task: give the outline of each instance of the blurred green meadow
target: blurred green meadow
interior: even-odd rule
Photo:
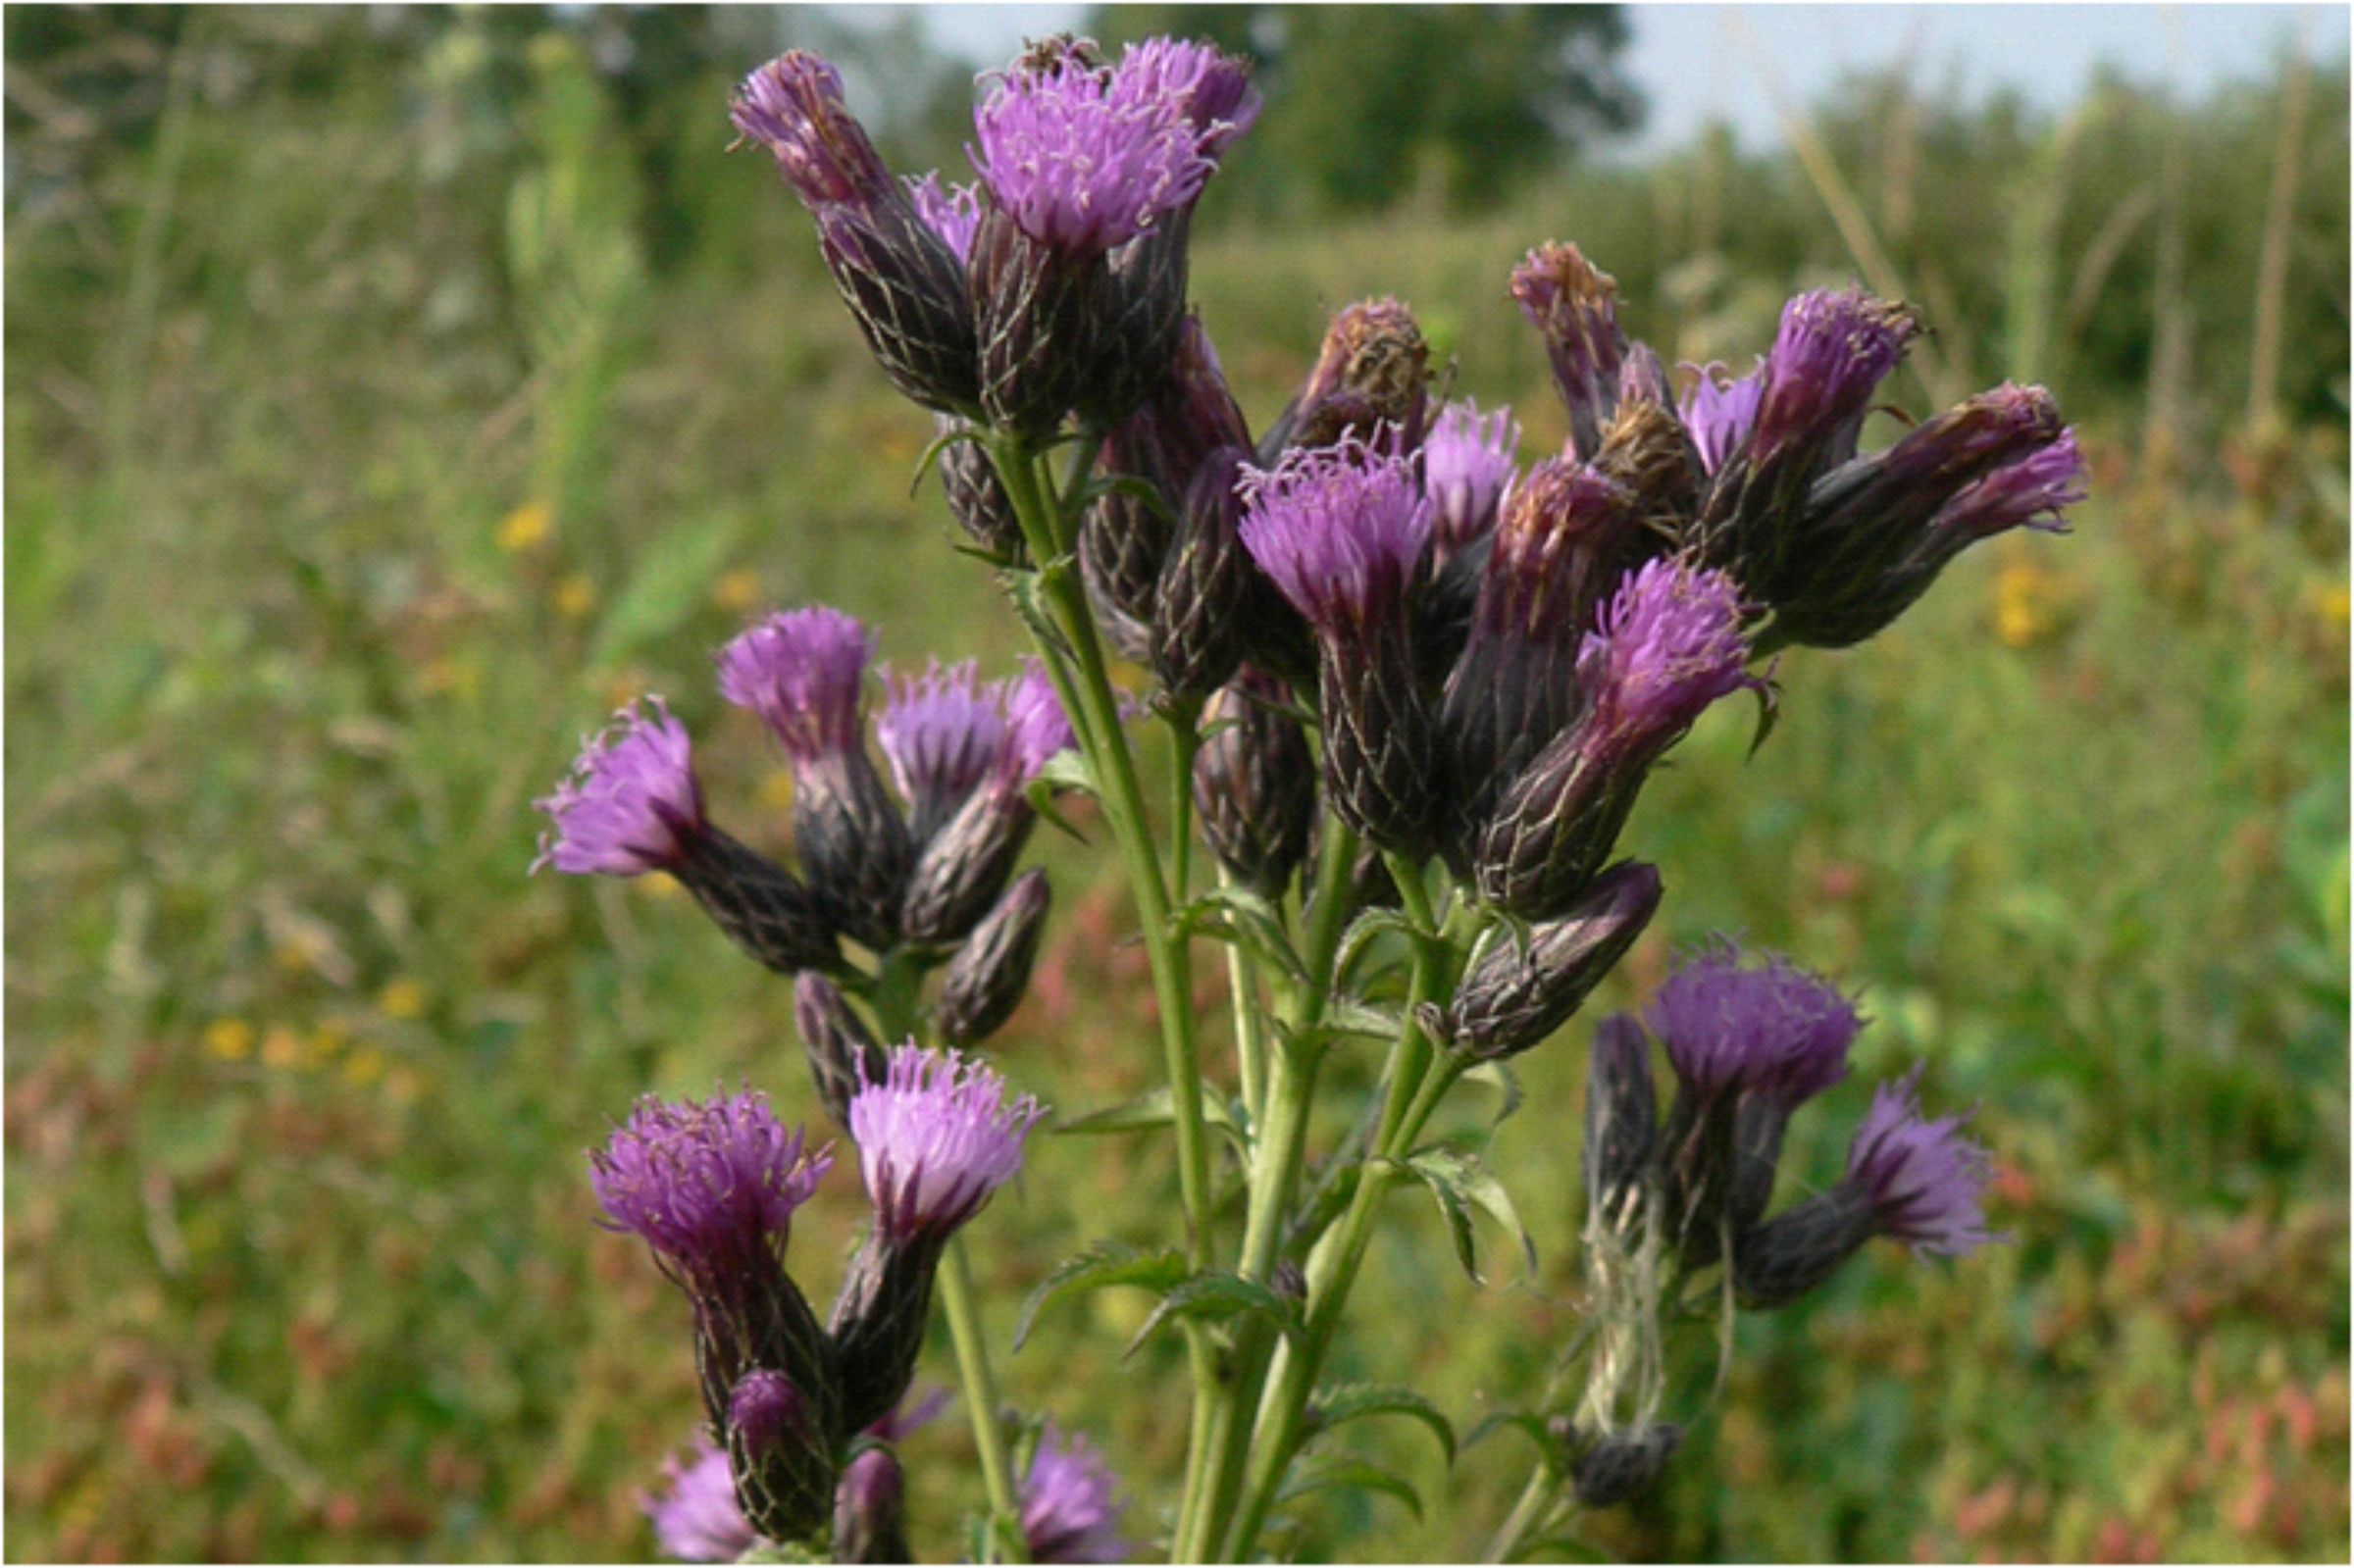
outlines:
[[[610,52],[608,13],[227,11],[110,14],[8,13],[5,1527],[12,1559],[611,1559],[651,1552],[637,1498],[697,1419],[682,1306],[638,1247],[594,1228],[582,1156],[638,1093],[752,1082],[791,1119],[819,1119],[780,983],[744,962],[673,885],[527,878],[541,794],[616,702],[661,691],[693,729],[715,813],[771,848],[783,843],[784,775],[755,723],[717,700],[707,654],[766,607],[825,599],[880,624],[887,656],[1013,659],[1018,628],[913,470],[931,425],[881,382],[824,277],[804,221],[758,155],[724,156],[726,87],[771,41],[743,20],[648,90]],[[1211,202],[1194,290],[1254,425],[1276,412],[1338,305],[1391,291],[1411,302],[1463,392],[1515,406],[1535,454],[1565,429],[1503,279],[1529,243],[1573,238],[1620,279],[1632,329],[1673,360],[1747,360],[1791,290],[1885,268],[1936,328],[1925,372],[1897,387],[1912,414],[2009,374],[2049,383],[2081,426],[2094,482],[2071,538],[2008,538],[1966,557],[1896,630],[1856,651],[1784,660],[1780,726],[1753,758],[1746,713],[1713,715],[1654,784],[1627,837],[1667,879],[1663,917],[1590,1016],[1639,998],[1678,944],[1732,930],[1868,988],[1858,1077],[1795,1129],[1788,1165],[1827,1180],[1872,1081],[1925,1056],[1936,1100],[1979,1104],[2008,1246],[1936,1267],[1876,1247],[1807,1306],[1741,1321],[1737,1366],[1658,1494],[1587,1528],[1611,1556],[1731,1559],[2343,1560],[2348,1545],[2347,80],[2284,61],[2281,78],[2192,105],[2112,81],[2055,123],[1865,84],[1814,120],[1810,158],[1741,156],[1720,139],[1633,168],[1575,166],[1481,210],[1424,192],[1374,215]],[[1401,1200],[1353,1309],[1334,1376],[1415,1383],[1463,1427],[1534,1394],[1574,1322],[1581,1024],[1519,1064],[1527,1099],[1493,1150],[1542,1253],[1533,1278],[1493,1232],[1469,1283],[1434,1215]],[[1114,1103],[1157,1080],[1143,952],[1096,822],[1088,845],[1042,834],[1058,904],[1033,997],[993,1050],[1004,1071],[1069,1114]],[[1096,1436],[1151,1508],[1171,1496],[1185,1433],[1175,1347],[1119,1357],[1145,1303],[1113,1292],[1055,1307],[1000,1372],[1011,1398]],[[973,1234],[993,1333],[1057,1259],[1095,1240],[1157,1236],[1175,1181],[1152,1138],[1048,1138]],[[1510,1432],[1445,1464],[1425,1436],[1359,1425],[1346,1440],[1411,1480],[1424,1503],[1326,1493],[1300,1505],[1311,1553],[1441,1560],[1476,1551],[1527,1474]],[[939,1556],[976,1492],[961,1411],[907,1445],[916,1542]],[[865,1206],[841,1169],[796,1228],[796,1272],[828,1295]],[[1714,1358],[1695,1346],[1678,1397],[1705,1394]],[[1206,944],[1201,1004],[1223,1012]]]

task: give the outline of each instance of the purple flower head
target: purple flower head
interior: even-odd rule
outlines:
[[[1712,701],[1741,686],[1763,684],[1743,672],[1748,649],[1740,629],[1746,606],[1731,577],[1672,558],[1658,558],[1628,576],[1600,614],[1597,632],[1586,634],[1578,655],[1578,677],[1591,704],[1585,721],[1595,741],[1640,750],[1681,733]]]
[[[1545,340],[1556,381],[1569,412],[1574,455],[1591,460],[1598,448],[1601,431],[1615,403],[1620,376],[1628,346],[1615,315],[1616,280],[1593,266],[1574,244],[1548,243],[1531,250],[1510,277],[1510,292]]]
[[[960,263],[969,257],[972,239],[980,218],[978,187],[970,184],[944,186],[938,173],[928,173],[919,178],[910,177],[905,181],[911,199],[921,220],[949,249]]]
[[[998,205],[1029,237],[1061,250],[1091,254],[1107,252],[1195,201],[1212,167],[1181,98],[1151,91],[1142,78],[1123,86],[1118,74],[1091,65],[1080,53],[1067,53],[1050,64],[1013,73],[999,80],[976,113],[977,148],[967,153]]]
[[[728,1416],[730,1428],[749,1453],[763,1453],[790,1437],[806,1437],[810,1422],[809,1402],[788,1375],[772,1369],[756,1369],[739,1380],[731,1393]]]
[[[1002,750],[1005,732],[1001,694],[979,690],[974,661],[944,667],[934,658],[921,676],[901,676],[885,671],[887,697],[874,728],[899,792],[912,805],[962,800],[995,766]]]
[[[685,1562],[734,1563],[759,1540],[737,1500],[728,1456],[698,1435],[692,1458],[684,1462],[675,1457],[665,1462],[662,1489],[640,1497],[640,1505],[652,1525],[658,1549],[667,1556]]]
[[[793,1212],[808,1199],[833,1162],[830,1149],[807,1153],[800,1131],[788,1132],[772,1113],[764,1095],[754,1092],[704,1101],[666,1102],[647,1096],[591,1159],[591,1187],[612,1227],[636,1234],[666,1259],[694,1275],[725,1273],[784,1243]]]
[[[1442,546],[1453,552],[1473,543],[1494,525],[1501,497],[1513,477],[1521,431],[1508,406],[1482,417],[1474,401],[1448,403],[1436,419],[1423,448],[1424,487],[1432,506],[1434,527]]]
[[[1246,506],[1238,529],[1253,557],[1296,608],[1321,631],[1328,632],[1389,614],[1400,604],[1433,532],[1432,507],[1420,493],[1409,458],[1382,453],[1354,435],[1331,447],[1289,450],[1271,472],[1245,467],[1240,486]]]
[[[548,864],[565,873],[630,876],[674,867],[687,857],[690,837],[703,829],[703,804],[686,730],[657,696],[649,700],[650,716],[634,706],[621,710],[606,731],[585,741],[571,776],[534,805],[553,820],[553,835],[543,834],[533,870]]]
[[[2072,428],[2048,445],[1970,483],[1946,502],[1931,524],[1932,532],[1949,538],[1980,539],[2021,526],[2049,531],[2067,531],[2064,509],[2084,499],[2084,462]]]
[[[1756,424],[1764,383],[1764,360],[1756,371],[1736,379],[1718,379],[1725,368],[1716,362],[1704,367],[1685,367],[1697,371],[1697,379],[1678,409],[1707,473],[1715,474]]]
[[[890,174],[857,121],[846,110],[841,76],[833,66],[813,54],[793,50],[754,72],[742,81],[730,111],[738,131],[767,146],[799,197],[811,207],[872,200],[892,185]]]
[[[1116,1482],[1106,1462],[1082,1434],[1064,1437],[1050,1419],[1045,1425],[1021,1490],[1023,1534],[1032,1559],[1041,1564],[1105,1563],[1126,1561],[1131,1548],[1118,1530],[1127,1505],[1117,1494]]]
[[[873,634],[852,616],[825,605],[773,615],[740,634],[718,655],[720,691],[728,701],[758,713],[797,766],[856,750],[861,743],[862,678],[874,646]]]
[[[1249,61],[1225,54],[1206,42],[1155,37],[1128,46],[1118,66],[1114,91],[1144,102],[1166,100],[1178,103],[1196,134],[1199,154],[1214,162],[1255,123],[1264,102],[1252,81]]]
[[[1030,1095],[1007,1102],[1005,1082],[990,1069],[955,1052],[928,1052],[910,1042],[892,1049],[885,1078],[867,1082],[851,1102],[848,1125],[859,1149],[863,1177],[883,1234],[896,1240],[945,1236],[974,1217],[993,1192],[1019,1171],[1027,1133],[1044,1110]]]
[[[1896,368],[1920,325],[1908,307],[1882,301],[1856,287],[1843,291],[1814,291],[1794,297],[1784,308],[1774,343],[1763,367],[1760,399],[1752,427],[1756,460],[1761,461],[1792,442],[1830,442],[1834,462],[1853,454],[1854,435],[1876,388]]]
[[[1024,656],[1021,674],[999,684],[1004,721],[1004,743],[997,762],[997,777],[1008,788],[1026,787],[1053,756],[1076,747],[1076,735],[1045,666],[1036,657]]]
[[[1662,986],[1646,1013],[1646,1021],[1664,1045],[1677,1076],[1704,1099],[1732,1088],[1753,1088],[1768,1096],[1785,1115],[1847,1076],[1847,1051],[1863,1024],[1853,1003],[1823,979],[1798,967],[1781,955],[1766,953],[1760,967],[1744,968],[1739,950],[1724,940],[1689,956]]]
[[[1968,1114],[1932,1120],[1921,1117],[1918,1098],[1919,1067],[1906,1077],[1881,1086],[1851,1145],[1847,1180],[1870,1197],[1878,1230],[1926,1254],[1957,1256],[2005,1237],[1987,1230],[1979,1199],[1991,1174],[1987,1149],[1959,1135]]]

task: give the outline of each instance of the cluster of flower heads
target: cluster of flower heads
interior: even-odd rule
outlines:
[[[786,1263],[793,1214],[813,1195],[832,1162],[830,1151],[808,1152],[802,1134],[785,1129],[758,1093],[676,1103],[647,1099],[590,1159],[592,1188],[609,1225],[642,1239],[691,1302],[705,1409],[738,1511],[753,1534],[775,1541],[802,1541],[831,1527],[896,1543],[896,1480],[850,1451],[861,1434],[888,1442],[907,1429],[893,1417],[911,1381],[942,1245],[1019,1171],[1025,1139],[1042,1109],[982,1065],[907,1043],[891,1052],[883,1079],[863,1085],[848,1105],[875,1225],[846,1272],[834,1310],[822,1328]],[[715,1498],[716,1467],[707,1459],[683,1474],[656,1522],[666,1544],[711,1546],[740,1533]]]

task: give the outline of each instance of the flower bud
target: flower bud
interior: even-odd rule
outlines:
[[[1447,1028],[1457,1050],[1474,1060],[1495,1060],[1524,1051],[1543,1041],[1568,1020],[1643,931],[1658,907],[1662,888],[1655,867],[1628,861],[1600,876],[1563,916],[1529,927],[1525,949],[1511,933],[1498,933],[1475,956],[1447,1013]]]
[[[855,1432],[886,1416],[907,1391],[926,1337],[933,1287],[946,1236],[891,1236],[880,1227],[862,1242],[847,1268],[827,1329],[842,1391],[842,1425]]]
[[[740,948],[772,971],[791,977],[806,970],[837,971],[843,964],[828,906],[791,873],[713,826],[692,841],[689,857],[675,868],[675,875],[705,912]]]
[[[887,1069],[887,1055],[833,983],[819,975],[804,973],[794,980],[794,1017],[818,1094],[838,1125],[847,1129],[849,1103],[861,1083],[881,1076]]]
[[[1640,1432],[1601,1436],[1576,1461],[1572,1470],[1572,1488],[1578,1502],[1589,1507],[1607,1507],[1631,1498],[1655,1483],[1679,1445],[1684,1431],[1680,1426],[1662,1423]]]
[[[730,1399],[726,1432],[729,1457],[739,1498],[748,1522],[759,1535],[778,1542],[794,1542],[818,1533],[831,1516],[837,1468],[830,1435],[816,1424],[810,1404],[788,1375],[760,1367],[739,1379]]]
[[[1733,1252],[1734,1287],[1741,1303],[1754,1309],[1768,1309],[1793,1301],[1825,1282],[1874,1235],[1870,1203],[1860,1191],[1843,1184],[1818,1196],[1798,1204],[1775,1218],[1736,1235]]]
[[[1287,711],[1292,695],[1285,683],[1245,665],[1230,683],[1211,695],[1200,719],[1204,737],[1194,759],[1192,785],[1203,835],[1224,868],[1238,880],[1268,898],[1279,898],[1305,855],[1315,805],[1315,761],[1300,722]]]
[[[1016,566],[1027,564],[1026,542],[1018,519],[988,451],[977,440],[961,439],[942,447],[935,462],[950,514],[974,544],[1000,564]],[[941,436],[973,429],[968,422],[942,416],[935,423]]]
[[[935,1015],[940,1037],[950,1045],[973,1046],[997,1033],[1013,1014],[1025,994],[1052,896],[1045,872],[1034,868],[1020,876],[960,947],[946,972]]]
[[[835,1499],[833,1561],[851,1564],[896,1564],[914,1561],[905,1527],[903,1471],[896,1455],[889,1446],[873,1446],[858,1453],[844,1466]]]
[[[1316,431],[1314,422],[1333,417],[1321,411],[1329,404],[1350,408],[1349,424],[1354,427],[1365,416],[1395,432],[1397,450],[1410,452],[1422,446],[1428,419],[1429,349],[1410,311],[1395,297],[1357,302],[1342,310],[1329,326],[1317,359],[1297,403],[1298,430],[1290,439],[1297,445],[1329,445],[1341,440],[1344,430]],[[1359,438],[1373,440],[1371,430],[1356,429]]]
[[[1571,453],[1590,460],[1600,447],[1602,432],[1614,410],[1627,344],[1615,316],[1616,280],[1592,266],[1574,244],[1549,243],[1531,251],[1511,276],[1510,289],[1525,316],[1543,334],[1558,388],[1569,412]]]
[[[1182,526],[1161,567],[1151,632],[1151,664],[1165,693],[1176,699],[1203,699],[1233,675],[1243,656],[1242,630],[1259,572],[1242,543],[1238,529],[1242,502],[1236,485],[1249,449],[1234,445],[1221,448],[1204,462],[1184,498]]]
[[[971,412],[977,400],[975,332],[958,257],[922,217],[908,191],[890,176],[858,122],[847,112],[838,72],[815,56],[794,50],[753,73],[740,87],[731,115],[740,132],[771,149],[785,177],[817,221],[823,257],[843,298],[889,379],[909,398],[943,412]]]
[[[909,883],[900,924],[906,941],[943,946],[961,941],[998,900],[1035,824],[1036,814],[1027,797],[1028,786],[1054,754],[1073,746],[1073,733],[1043,667],[1029,660],[1023,675],[1000,686],[999,709],[1003,716],[1002,737],[989,771],[922,849]]]
[[[1597,1026],[1589,1056],[1582,1165],[1590,1208],[1604,1217],[1607,1225],[1629,1211],[1631,1198],[1649,1187],[1658,1136],[1656,1094],[1647,1040],[1639,1024],[1627,1015],[1613,1015]]]

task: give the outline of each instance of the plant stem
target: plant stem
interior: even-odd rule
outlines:
[[[1536,1465],[1519,1498],[1487,1546],[1481,1561],[1491,1564],[1510,1563],[1522,1545],[1524,1539],[1550,1510],[1558,1481],[1540,1460]]]
[[[1040,648],[1088,756],[1105,816],[1122,854],[1136,902],[1158,1006],[1178,1155],[1180,1197],[1186,1219],[1189,1260],[1197,1272],[1212,1267],[1206,1140],[1198,1051],[1194,1035],[1188,942],[1174,931],[1168,890],[1152,841],[1133,755],[1127,743],[1092,614],[1069,557],[1076,520],[1042,482],[1039,454],[1027,443],[1009,436],[992,443],[991,452],[1049,598],[1064,648],[1042,636]],[[1215,1354],[1200,1324],[1183,1324],[1194,1390],[1194,1410],[1181,1521],[1199,1487],[1219,1382]],[[1074,487],[1094,443],[1084,439],[1073,464]]]
[[[971,1417],[990,1510],[992,1541],[1014,1561],[1027,1560],[1019,1526],[1021,1512],[999,1412],[1000,1406],[979,1319],[962,1237],[951,1239],[935,1279],[955,1348],[963,1395]]]

